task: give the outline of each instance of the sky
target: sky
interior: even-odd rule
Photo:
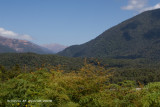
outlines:
[[[0,35],[6,37],[20,39],[28,40],[32,42],[40,45],[47,44],[53,44],[55,43],[63,45],[68,46],[79,44],[82,44],[95,38],[106,30],[118,24],[123,21],[136,15],[144,11],[149,10],[160,8],[160,0],[0,0]]]

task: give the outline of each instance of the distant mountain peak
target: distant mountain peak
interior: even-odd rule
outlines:
[[[17,53],[31,52],[35,53],[44,54],[52,53],[51,51],[47,49],[33,43],[25,40],[14,39],[8,38],[1,36],[0,37],[0,53],[16,52]]]

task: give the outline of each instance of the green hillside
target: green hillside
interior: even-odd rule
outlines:
[[[138,58],[153,58],[155,59],[160,58],[159,53],[160,55],[160,9],[156,9],[158,10],[147,11],[140,14],[117,25],[107,30],[100,35],[96,38],[88,42],[81,45],[75,45],[65,49],[65,50],[59,53],[59,55],[75,57],[105,57],[124,58],[133,58],[131,59]]]

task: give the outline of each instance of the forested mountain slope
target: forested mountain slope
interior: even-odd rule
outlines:
[[[155,59],[160,58],[160,13],[160,9],[156,9],[158,10],[153,10],[144,12],[113,27],[107,30],[94,39],[88,42],[81,45],[75,45],[67,48],[63,51],[58,53],[60,54],[59,55],[75,57],[105,57],[124,58],[139,58],[143,57],[148,58],[153,58]]]

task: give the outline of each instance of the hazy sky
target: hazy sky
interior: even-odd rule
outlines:
[[[41,44],[47,44],[56,43],[69,46],[70,45],[81,44],[90,40],[93,39],[106,30],[115,25],[146,10],[160,8],[160,0],[0,0],[0,35],[7,37],[13,38],[24,39],[29,40],[40,45]]]

